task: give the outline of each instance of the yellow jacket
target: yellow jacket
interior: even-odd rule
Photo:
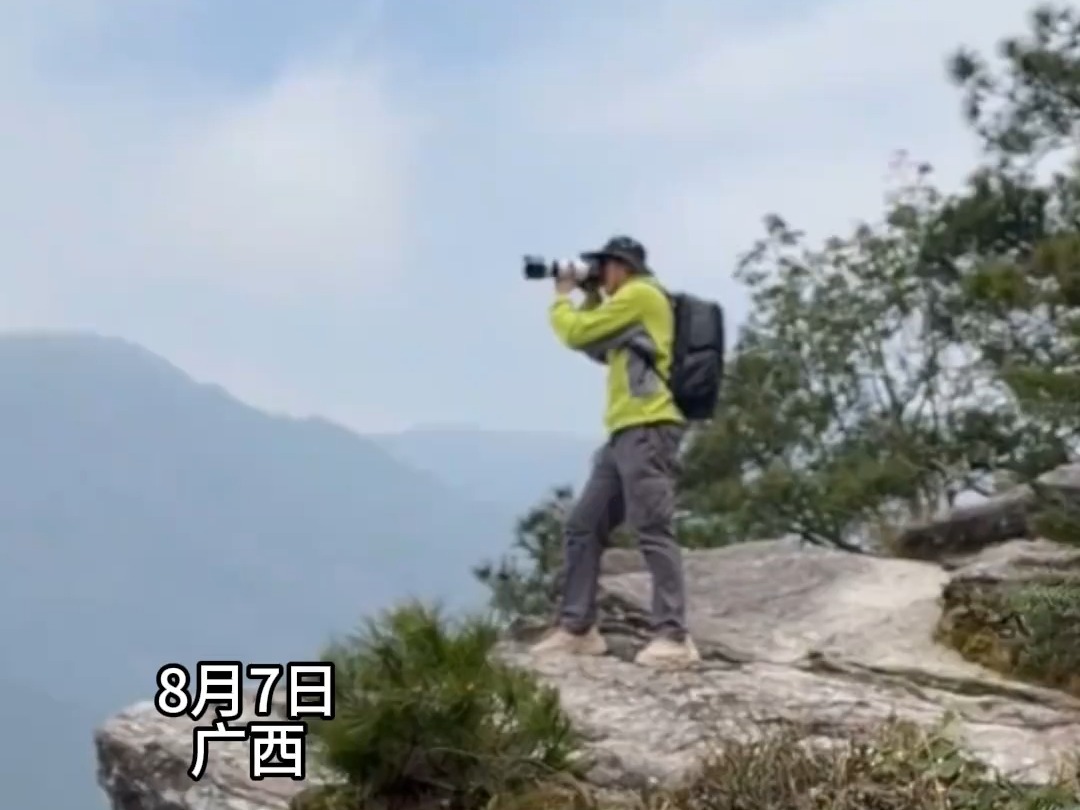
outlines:
[[[681,423],[685,421],[675,403],[665,382],[670,370],[674,337],[674,319],[671,305],[664,292],[649,275],[630,278],[613,296],[600,304],[575,309],[568,296],[558,295],[550,308],[550,322],[557,336],[570,348],[584,352],[608,364],[607,401],[604,423],[609,435],[633,426],[660,423]],[[654,360],[650,365],[637,352],[643,352]]]

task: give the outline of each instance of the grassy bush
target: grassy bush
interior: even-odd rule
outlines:
[[[888,723],[865,740],[851,741],[829,750],[804,744],[805,735],[788,730],[759,742],[730,746],[707,764],[698,780],[690,787],[671,796],[653,798],[651,805],[658,810],[857,810],[1043,810],[1080,808],[1074,799],[1077,783],[1070,773],[1053,787],[1023,787],[994,778],[985,767],[966,756],[952,740],[946,727],[927,732],[907,723]]]
[[[443,807],[478,807],[495,795],[514,794],[556,773],[571,771],[578,742],[560,708],[556,691],[539,685],[531,675],[497,664],[490,655],[498,633],[492,625],[478,618],[452,622],[435,609],[416,603],[394,609],[367,623],[358,634],[333,645],[323,657],[336,665],[336,718],[312,724],[313,753],[341,779],[343,786],[303,796],[302,806],[390,806],[433,800]]]
[[[1009,583],[960,581],[949,585],[944,594],[945,606],[937,634],[940,641],[956,649],[966,658],[1003,673],[1080,696],[1080,580],[1049,575],[1036,581]]]
[[[952,740],[946,726],[927,732],[906,723],[890,722],[863,740],[854,740],[829,749],[807,746],[805,733],[788,729],[752,743],[729,745],[705,764],[699,777],[684,790],[628,796],[618,803],[596,797],[570,785],[549,785],[523,795],[493,802],[491,810],[612,810],[617,807],[633,810],[1078,810],[1076,774],[1064,774],[1058,784],[1045,787],[1015,785],[995,778],[981,765],[967,757]]]
[[[1007,609],[1012,611],[1021,619],[1023,644],[1017,645],[1013,671],[1019,676],[1080,695],[1080,581],[1062,581],[1019,588],[1006,595]]]

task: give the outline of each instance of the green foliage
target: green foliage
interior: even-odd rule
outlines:
[[[1080,436],[1080,410],[1075,404],[1080,388],[1080,308],[1080,265],[1076,261],[1080,254],[1080,177],[1072,168],[1040,184],[1024,173],[984,169],[974,176],[965,190],[953,197],[941,211],[934,240],[924,246],[928,262],[950,300],[950,331],[976,352],[987,372],[1002,383],[1024,418],[1024,428],[1032,438],[1028,468],[1062,461]]]
[[[929,167],[900,162],[907,174],[889,199],[886,214],[877,225],[861,225],[847,238],[833,238],[820,248],[807,247],[804,238],[776,216],[770,218],[766,237],[743,260],[739,274],[752,291],[753,312],[741,335],[726,383],[719,415],[691,446],[686,460],[683,489],[687,506],[697,513],[722,516],[731,540],[793,533],[813,543],[855,548],[870,526],[935,509],[959,491],[980,486],[991,471],[1016,467],[1025,444],[1017,413],[986,371],[958,350],[957,340],[939,327],[950,315],[940,282],[924,272],[924,245],[938,226],[943,197],[929,184]]]
[[[730,520],[714,515],[695,513],[688,510],[676,513],[676,539],[680,546],[690,549],[703,549],[724,546],[736,541],[730,532]],[[631,545],[629,537],[626,544]]]
[[[436,609],[409,603],[368,622],[359,633],[330,647],[324,658],[336,664],[336,718],[312,724],[321,758],[361,800],[444,799],[449,807],[476,807],[498,793],[513,793],[571,767],[578,742],[559,706],[557,692],[538,684],[531,675],[499,664],[492,655],[498,629],[480,619],[448,620]]]
[[[1031,486],[1036,496],[1036,500],[1031,519],[1035,532],[1042,537],[1064,545],[1080,546],[1080,504],[1071,498],[1068,490],[1059,490],[1035,481]]]
[[[975,581],[963,580],[949,584],[944,593],[945,607],[937,629],[937,638],[957,650],[968,659],[1008,675],[1080,695],[1080,577],[1062,572],[1033,577],[1029,580],[1014,582]]]
[[[562,527],[564,518],[573,501],[573,493],[569,487],[559,487],[519,520],[511,553],[496,563],[484,562],[473,569],[474,576],[490,590],[490,605],[501,620],[508,621],[524,617],[533,618],[548,616],[554,609],[562,560]]]
[[[952,57],[949,72],[964,94],[967,119],[986,147],[986,159],[958,192],[947,194],[933,187],[930,167],[905,161],[880,218],[816,246],[776,215],[768,217],[765,237],[743,258],[738,275],[751,292],[752,313],[735,346],[718,416],[692,441],[684,474],[684,506],[712,527],[717,543],[795,533],[810,542],[854,549],[865,547],[879,528],[921,517],[951,502],[960,491],[993,492],[996,480],[1027,481],[1080,449],[1080,164],[1076,150],[1080,109],[1080,11],[1065,5],[1035,10],[1028,34],[1001,42],[999,64],[966,50]],[[1054,172],[1042,166],[1049,154],[1058,156]]]
[[[673,810],[864,810],[1043,810],[1075,806],[1075,780],[1064,778],[1059,785],[1043,788],[1018,786],[996,778],[957,746],[946,723],[928,733],[909,723],[891,722],[874,731],[868,738],[852,740],[831,750],[804,745],[808,733],[792,728],[754,742],[728,746],[706,766],[695,784],[671,797],[664,806]]]
[[[965,113],[975,129],[985,140],[988,146],[1001,157],[1026,159],[1041,156],[1059,147],[1075,143],[1080,109],[1080,12],[1074,6],[1062,4],[1043,4],[1031,13],[1029,34],[1025,37],[1010,37],[1000,42],[999,51],[1003,63],[997,71],[982,55],[966,50],[959,51],[949,62],[952,79],[965,91]]]
[[[1018,676],[1069,691],[1080,696],[1080,579],[1072,581],[1061,581],[1018,588],[1007,593],[1005,600],[1005,608],[1021,618],[1024,640],[1018,647],[1013,672]]]
[[[948,280],[956,315],[953,325],[1005,385],[1022,410],[1029,430],[1042,432],[1041,462],[1061,461],[1080,439],[1080,409],[1076,406],[1080,383],[1080,174],[1076,148],[1080,113],[1080,14],[1075,7],[1044,5],[1032,12],[1029,33],[1001,41],[998,66],[977,54],[963,50],[952,58],[950,69],[954,81],[964,90],[966,116],[987,147],[991,162],[974,173],[966,188],[944,207],[934,242],[926,247],[941,277]],[[1051,171],[1042,167],[1049,156],[1057,156]]]
[[[534,619],[550,616],[556,606],[560,588],[563,554],[563,523],[574,501],[574,495],[570,487],[558,487],[519,520],[511,553],[496,563],[485,562],[473,568],[473,575],[490,590],[489,604],[501,621],[506,622],[522,619]],[[630,547],[634,540],[625,526],[616,528],[608,542],[613,547]]]

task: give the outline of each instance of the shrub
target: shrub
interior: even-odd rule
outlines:
[[[805,744],[812,732],[788,728],[752,742],[728,745],[705,763],[699,776],[684,789],[626,796],[620,801],[588,796],[572,786],[556,786],[492,803],[492,810],[741,810],[1079,810],[1076,776],[1064,774],[1056,784],[1048,786],[1018,785],[1001,780],[970,758],[954,743],[946,725],[928,732],[904,722],[890,722],[859,740],[852,740],[827,748]]]
[[[538,683],[531,675],[500,664],[491,655],[498,634],[493,624],[481,619],[448,620],[438,609],[411,602],[367,622],[358,633],[331,646],[323,657],[336,665],[336,718],[311,724],[316,754],[345,784],[324,794],[338,798],[323,805],[341,805],[341,795],[362,804],[377,799],[390,804],[435,798],[444,807],[478,807],[496,794],[513,794],[555,773],[571,771],[578,742],[559,706],[557,692]]]
[[[807,733],[787,729],[756,742],[730,745],[707,763],[698,779],[690,787],[666,797],[653,797],[652,807],[667,810],[919,810],[1061,810],[1075,808],[1076,780],[1063,778],[1059,784],[1047,787],[1015,785],[994,777],[986,767],[963,754],[944,725],[929,732],[909,723],[889,722],[862,740],[852,740],[830,748],[806,745]]]
[[[1000,672],[1080,696],[1080,581],[1064,575],[1047,574],[1039,579],[1025,582],[997,582],[957,581],[946,587],[944,594],[945,608],[937,630],[937,639],[957,650],[966,658]]]
[[[1006,595],[1007,608],[1020,618],[1023,630],[1022,643],[1017,646],[1014,664],[1015,675],[1080,695],[1080,581],[1062,581],[1057,583],[1038,584],[1013,590]]]

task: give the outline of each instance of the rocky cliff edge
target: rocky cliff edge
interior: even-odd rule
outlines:
[[[947,585],[970,579],[1005,578],[1043,568],[1080,570],[1080,553],[1040,540],[1003,540],[1002,533],[1017,535],[1017,494],[983,506],[976,520],[962,510],[908,534],[919,557],[960,533],[965,557],[943,565],[938,561],[864,556],[773,541],[686,553],[692,627],[705,661],[694,671],[658,674],[635,667],[629,660],[645,637],[649,581],[636,551],[612,550],[606,555],[601,597],[612,655],[598,659],[531,660],[521,643],[507,642],[499,654],[559,688],[565,710],[586,737],[595,762],[590,781],[609,788],[675,782],[685,776],[711,747],[782,725],[796,726],[822,741],[853,736],[895,716],[931,726],[950,714],[956,731],[972,754],[1008,776],[1027,781],[1046,781],[1066,756],[1080,750],[1080,701],[1061,692],[1013,681],[967,661],[932,640],[942,613],[942,594]],[[186,775],[192,751],[192,722],[159,717],[149,702],[130,707],[106,722],[96,735],[100,783],[116,810],[271,810],[284,807],[303,785],[286,780],[250,781],[244,744],[215,743],[206,777],[194,783]],[[984,534],[982,543],[971,541],[971,525]]]

